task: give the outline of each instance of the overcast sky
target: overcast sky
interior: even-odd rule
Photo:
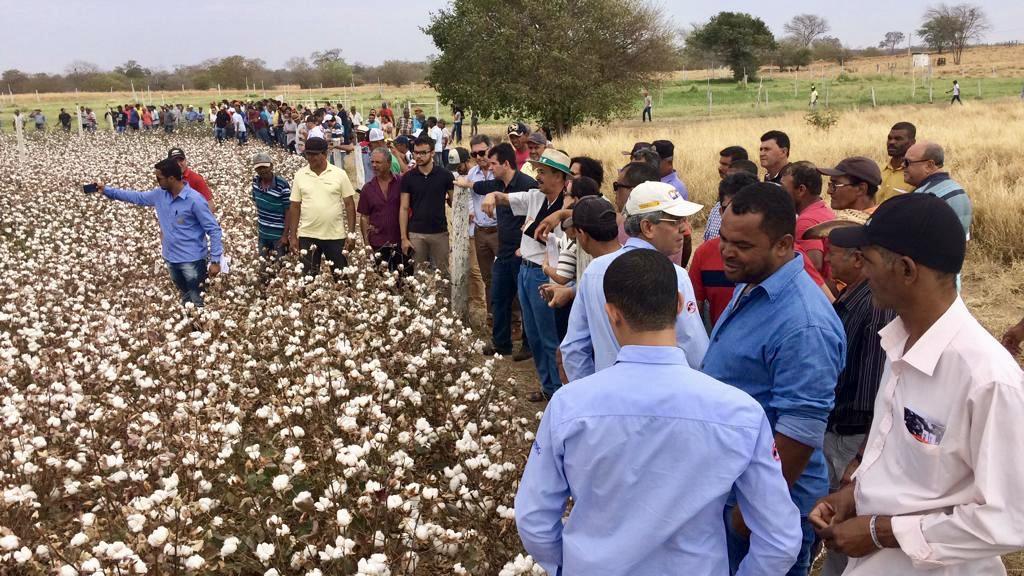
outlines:
[[[62,72],[72,60],[85,60],[109,69],[131,58],[148,67],[169,69],[180,64],[194,64],[208,58],[237,54],[264,59],[270,67],[281,67],[290,56],[307,56],[312,51],[339,47],[347,61],[374,65],[389,59],[421,60],[434,53],[433,43],[418,29],[428,21],[429,14],[448,4],[446,0],[327,1],[295,0],[280,1],[258,0],[179,0],[159,5],[119,0],[0,0],[3,29],[0,33],[0,71],[13,68],[31,72]],[[792,0],[776,3],[781,9],[771,13],[767,2],[752,0],[721,0],[715,3],[692,0],[654,0],[680,28],[704,21],[720,10],[746,11],[762,18],[778,37],[785,22],[797,13],[814,13],[825,17],[833,27],[831,33],[853,48],[874,45],[890,30],[915,31],[929,0],[870,0],[836,3],[813,0]],[[983,0],[983,5],[993,26],[986,41],[1024,40],[1024,0]]]

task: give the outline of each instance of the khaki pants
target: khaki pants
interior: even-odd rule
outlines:
[[[481,270],[478,264],[475,242],[470,239],[469,246],[469,260],[470,264],[469,285],[469,292],[470,310],[485,311],[487,308],[487,293],[483,279]]]
[[[492,268],[499,247],[497,227],[486,228],[476,227],[472,244],[475,252],[475,261],[473,265],[478,269],[484,286],[484,293],[487,310],[490,314],[490,303]]]
[[[450,275],[449,264],[449,237],[447,232],[427,234],[409,232],[409,239],[414,251],[413,257],[417,263],[424,263],[429,261],[434,267],[445,275]]]

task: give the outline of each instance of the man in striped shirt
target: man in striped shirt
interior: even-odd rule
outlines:
[[[252,197],[257,209],[257,218],[260,255],[278,257],[284,254],[289,236],[285,232],[286,221],[285,216],[290,204],[291,185],[283,178],[273,172],[272,158],[266,153],[259,153],[254,156],[252,161],[256,174],[253,179],[252,188]]]

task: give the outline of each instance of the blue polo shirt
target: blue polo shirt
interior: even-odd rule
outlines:
[[[795,253],[794,258],[743,296],[747,284],[737,284],[732,299],[713,330],[710,345],[704,358],[702,371],[710,376],[745,391],[761,404],[774,431],[815,449],[802,475],[791,489],[792,498],[803,515],[808,515],[816,500],[828,494],[828,476],[821,448],[829,415],[834,405],[834,390],[838,377],[844,366],[846,344],[844,328],[833,307],[821,291],[804,271],[802,256]]]
[[[162,232],[162,255],[166,261],[173,264],[191,262],[209,258],[212,262],[219,263],[223,254],[222,235],[221,229],[206,200],[195,190],[186,184],[178,196],[174,197],[170,192],[158,187],[145,192],[117,189],[108,186],[104,187],[103,193],[109,198],[137,205],[155,207],[159,224]],[[206,244],[209,236],[209,248]]]
[[[661,182],[671,184],[679,193],[683,198],[689,200],[688,190],[685,185],[678,176],[677,171],[673,170],[672,172],[660,179]]]

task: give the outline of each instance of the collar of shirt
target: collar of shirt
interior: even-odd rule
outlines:
[[[959,330],[971,317],[959,295],[950,307],[920,338],[908,351],[904,352],[909,335],[901,318],[899,317],[880,331],[881,345],[892,363],[902,361],[929,376],[933,375],[939,359]]]
[[[478,165],[471,167],[467,175],[468,179],[473,182],[490,180],[493,179],[493,173],[489,170],[485,172]]]
[[[857,308],[866,299],[870,299],[871,295],[870,288],[866,279],[863,279],[852,286],[848,285],[840,294],[839,297],[835,300],[834,305],[838,315],[842,318],[842,312]]]
[[[663,364],[689,366],[686,356],[682,349],[676,346],[650,346],[628,345],[621,348],[618,353],[615,363]]]
[[[784,293],[786,287],[800,271],[804,270],[803,257],[799,254],[794,254],[794,256],[789,262],[785,264],[751,290],[751,293],[759,289],[763,290],[772,301]],[[746,288],[747,284],[737,284],[736,289],[740,294]]]
[[[936,172],[927,177],[918,184],[918,192],[919,192],[931,185],[934,185],[947,180],[951,179],[948,172]]]
[[[882,172],[884,173],[888,172],[893,173],[901,173],[904,171],[902,165],[900,165],[895,168],[892,167],[890,162],[886,162],[882,167]]]
[[[634,237],[629,237],[623,245],[624,249],[646,249],[657,250],[654,246],[648,242],[640,238]]]

